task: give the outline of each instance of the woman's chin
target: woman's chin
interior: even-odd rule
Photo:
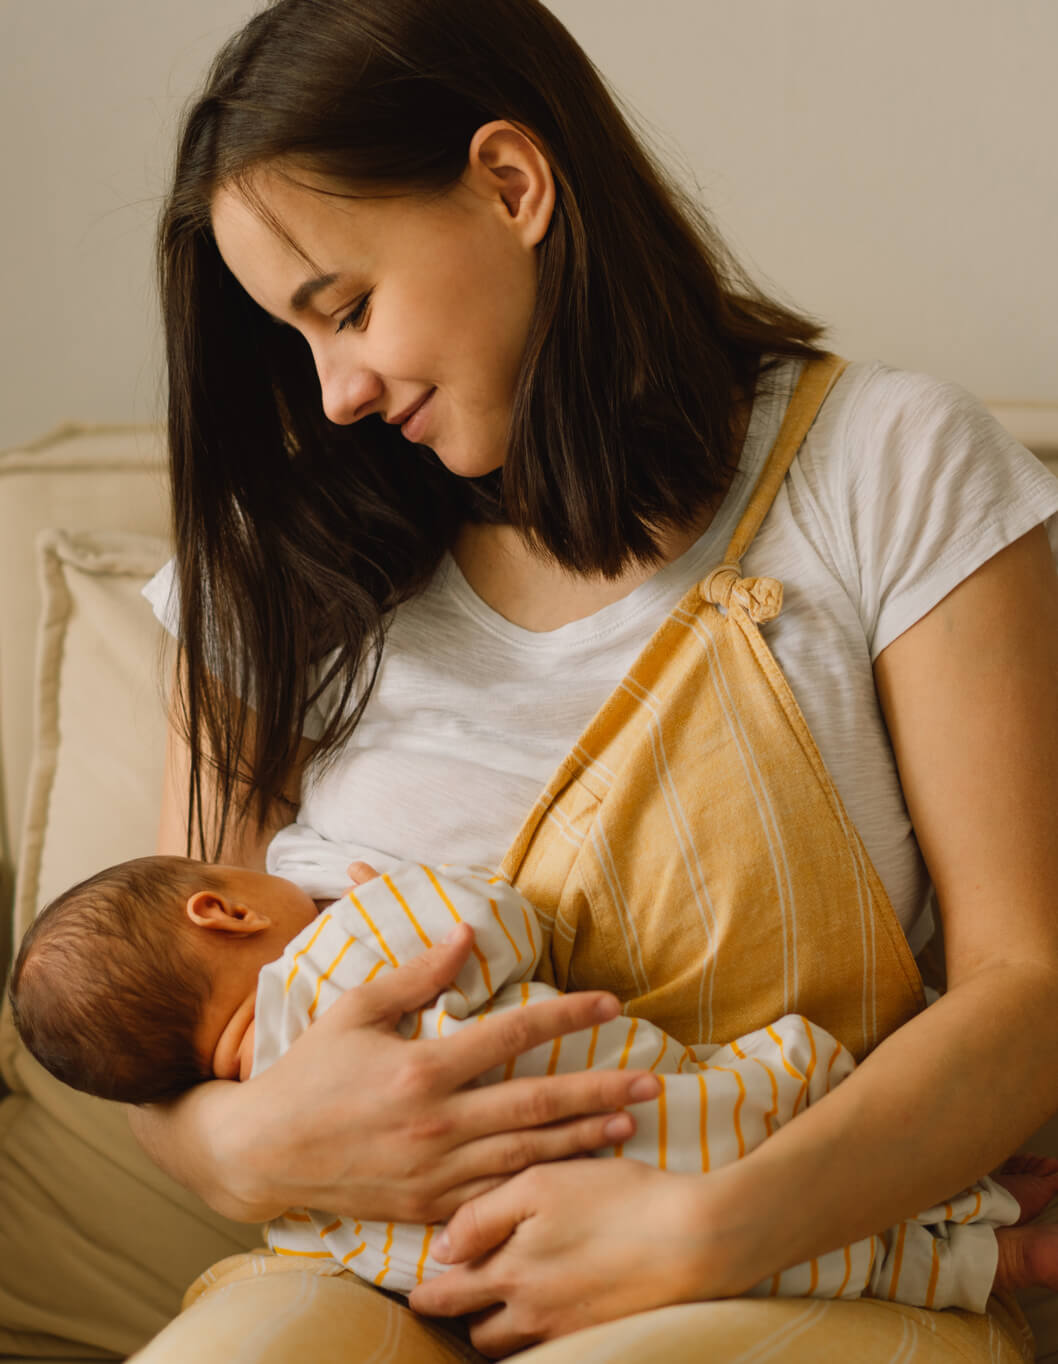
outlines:
[[[474,449],[448,444],[442,440],[430,445],[440,462],[452,473],[463,478],[478,478],[490,473],[502,466],[504,462],[505,452],[482,453],[481,447]]]

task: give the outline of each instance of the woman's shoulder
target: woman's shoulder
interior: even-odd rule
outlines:
[[[909,453],[922,450],[925,444],[938,442],[970,444],[976,442],[1018,445],[999,425],[979,399],[957,383],[917,371],[903,370],[875,360],[850,362],[827,397],[813,431],[817,444],[820,437],[839,440],[850,454],[873,443],[906,448]]]
[[[945,478],[945,472],[977,465],[983,473],[1000,474],[1011,467],[1042,467],[995,419],[981,401],[960,384],[925,373],[900,369],[876,360],[850,361],[829,392],[798,455],[795,468],[824,497],[844,505],[855,499],[858,487],[874,492],[872,485],[881,482],[898,491],[919,482]],[[773,424],[779,422],[802,369],[797,362],[779,362],[768,381],[764,396],[774,409]]]
[[[1012,494],[1019,488],[1037,492],[1054,482],[1039,461],[1005,430],[977,397],[956,383],[919,372],[898,369],[875,361],[850,363],[829,393],[797,459],[802,474],[824,494],[855,513],[865,496],[872,505],[882,495],[891,513],[929,488],[936,490],[966,481],[979,488],[989,485]]]
[[[1001,548],[1058,512],[1058,480],[1000,425],[980,400],[956,383],[874,362],[853,362],[836,382],[803,446],[793,472],[799,499],[840,579],[854,591],[874,654]]]

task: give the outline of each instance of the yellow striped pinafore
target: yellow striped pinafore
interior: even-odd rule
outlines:
[[[781,611],[783,586],[770,578],[743,579],[738,568],[842,363],[830,357],[806,368],[762,474],[720,566],[682,598],[583,734],[533,807],[501,870],[540,911],[551,934],[551,951],[541,976],[562,990],[607,987],[619,995],[628,1014],[646,1017],[685,1043],[724,1043],[789,1013],[801,1013],[835,1034],[858,1060],[925,1004],[919,972],[879,877],[840,799],[793,695],[758,627]]]

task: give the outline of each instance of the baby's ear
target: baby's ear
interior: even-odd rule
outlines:
[[[186,915],[192,924],[202,929],[247,936],[263,931],[271,924],[269,918],[258,911],[237,902],[220,891],[201,890],[193,893],[188,899],[185,908]]]

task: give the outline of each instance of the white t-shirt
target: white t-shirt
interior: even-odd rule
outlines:
[[[965,391],[929,378],[863,362],[850,365],[828,398],[743,563],[744,575],[777,577],[786,586],[783,612],[762,630],[803,711],[836,786],[867,848],[915,952],[931,932],[929,883],[909,821],[873,683],[872,664],[878,654],[990,557],[1043,520],[1058,553],[1058,482]],[[755,401],[738,472],[721,508],[703,535],[688,551],[616,603],[551,632],[530,632],[512,624],[482,602],[447,555],[426,591],[394,612],[375,689],[345,752],[320,775],[306,778],[298,822],[275,836],[268,868],[280,875],[312,862],[311,844],[321,836],[384,868],[389,859],[497,865],[545,783],[668,612],[691,586],[720,561],[776,436],[801,367],[790,361],[768,376]],[[160,618],[172,629],[171,576],[164,569],[146,590]],[[305,732],[321,733],[324,699]]]

